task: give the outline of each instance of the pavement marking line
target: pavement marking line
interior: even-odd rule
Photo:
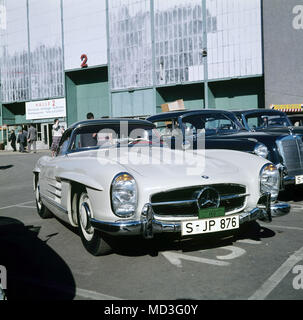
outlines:
[[[35,202],[35,200],[31,200],[33,201],[29,201],[16,204],[0,208],[0,210],[8,209],[10,208],[17,207],[21,205],[24,205]]]
[[[296,264],[302,260],[303,260],[303,247],[297,251],[292,255],[277,269],[273,275],[269,277],[265,283],[251,296],[247,299],[250,300],[264,300],[272,291],[284,278],[292,269]]]
[[[303,228],[297,227],[283,226],[279,225],[275,225],[269,224],[271,225],[260,225],[263,227],[267,228],[271,227],[276,228],[282,228],[286,229],[293,230],[303,231]]]
[[[15,206],[19,208],[25,208],[34,209],[37,207],[33,206],[29,206],[17,205],[19,206]]]
[[[176,266],[180,268],[182,267],[182,264],[181,259],[196,262],[203,263],[220,266],[226,266],[230,265],[230,263],[211,259],[204,258],[188,255],[183,254],[179,253],[171,252],[161,252],[164,257],[171,263]]]
[[[247,239],[240,239],[242,240],[237,240],[236,242],[248,244],[260,244],[262,243],[261,239],[259,242],[259,240]]]
[[[28,278],[20,278],[18,275],[16,276],[13,275],[12,278],[29,284],[34,287],[36,286],[42,288],[55,290],[56,292],[60,292],[68,294],[74,295],[74,297],[79,296],[77,297],[88,298],[94,300],[123,300],[123,299],[116,297],[104,294],[94,291],[79,288],[75,288],[70,286],[63,286],[51,283],[41,283],[36,280],[38,279]]]
[[[77,288],[76,289],[75,295],[79,297],[88,298],[95,300],[123,300],[123,299],[107,295],[103,294],[93,291]]]
[[[220,255],[216,256],[217,259],[224,260],[229,260],[237,258],[245,254],[246,252],[247,251],[243,249],[235,246],[227,246],[219,248],[222,249],[226,250],[231,251],[231,253],[226,255]]]

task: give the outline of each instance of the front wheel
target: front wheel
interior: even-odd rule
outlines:
[[[41,199],[40,188],[39,177],[37,177],[37,180],[35,184],[35,196],[37,211],[39,215],[42,219],[47,219],[52,217],[53,216],[51,212],[48,208],[46,208]]]
[[[110,252],[111,248],[109,244],[105,241],[104,236],[98,230],[94,229],[90,222],[90,217],[93,217],[93,213],[91,203],[88,195],[86,190],[79,195],[78,207],[77,209],[78,227],[81,239],[84,246],[88,252],[95,256],[104,255]]]

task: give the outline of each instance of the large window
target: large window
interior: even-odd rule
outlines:
[[[31,73],[31,81],[32,99],[40,99],[64,96],[63,58],[62,41],[61,13],[60,0],[28,0],[29,6],[29,20],[30,42],[30,53],[31,59],[30,63]]]
[[[1,84],[1,98],[2,102],[12,102],[28,100],[30,95],[29,88],[29,65],[27,23],[27,15],[26,0],[0,0],[0,68],[1,72],[0,76]]]
[[[78,0],[63,0],[64,34],[64,43],[65,69],[67,70],[75,68],[80,68],[81,64],[81,55],[85,53],[88,59],[87,64],[89,67],[97,65],[102,65],[107,64],[106,11],[105,0],[92,0],[88,1]]]
[[[62,39],[61,14],[60,0],[0,0],[0,48],[1,90],[1,98],[2,102],[6,103],[58,97],[64,96],[64,79]]]
[[[261,9],[260,0],[234,0],[230,1],[224,0],[206,0],[207,9],[206,16],[208,60],[208,79],[215,79],[262,74],[261,21]],[[169,1],[155,0],[155,12],[154,17],[155,27],[156,81],[158,85],[179,83],[204,80],[204,72],[202,50],[207,47],[203,40],[203,23],[202,0],[173,0]]]
[[[155,77],[156,85],[177,84],[204,80],[203,49],[207,47],[208,71],[208,79],[220,79],[256,75],[262,75],[261,5],[260,0],[206,0],[206,14],[207,44],[203,42],[203,24],[202,0],[154,0],[154,16],[150,18],[150,0],[110,0],[109,5],[111,74],[112,80],[112,89],[122,89],[148,86],[152,84],[152,79],[151,18],[154,19],[155,53]]]
[[[155,65],[156,71],[156,80],[157,84],[181,83],[193,80],[192,74],[196,71],[198,74],[203,75],[203,70],[202,51],[204,46],[203,41],[202,0],[189,0],[191,1],[181,0],[167,1],[155,0],[155,47],[156,61]]]
[[[150,86],[152,85],[152,60],[151,37],[150,0],[109,0],[109,21],[110,51],[111,85],[112,89],[136,88]]]

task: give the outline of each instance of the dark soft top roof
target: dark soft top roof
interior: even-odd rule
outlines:
[[[242,114],[246,115],[253,114],[262,114],[266,115],[275,114],[284,115],[286,114],[282,112],[277,110],[269,109],[247,109],[245,110],[233,110],[232,112],[235,114]]]
[[[153,126],[151,122],[144,120],[135,119],[121,118],[107,118],[103,119],[99,119],[85,120],[77,122],[73,124],[68,128],[72,129],[90,125],[116,125],[120,123],[121,122],[127,122],[131,125],[147,126],[151,127]]]
[[[198,113],[196,114],[201,114],[206,113],[204,114],[211,113],[225,113],[230,114],[230,111],[225,110],[211,109],[202,109],[198,110],[193,110],[179,111],[165,112],[157,114],[147,118],[147,120],[152,122],[156,121],[160,121],[170,119],[175,119],[179,117],[180,116],[185,115],[190,113],[193,114]]]

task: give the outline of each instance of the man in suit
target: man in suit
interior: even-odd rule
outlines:
[[[31,124],[29,129],[28,130],[27,136],[28,146],[28,152],[31,152],[32,145],[33,146],[33,150],[35,154],[36,152],[36,147],[37,135],[37,131],[35,127]]]
[[[11,142],[11,146],[13,149],[15,153],[16,150],[16,138],[17,140],[15,133],[14,129],[13,131],[12,129],[11,132],[9,139],[9,142]]]
[[[23,152],[22,153],[26,152],[25,150],[26,136],[22,130],[19,130],[18,138],[17,139],[17,143],[19,143],[19,152]]]

